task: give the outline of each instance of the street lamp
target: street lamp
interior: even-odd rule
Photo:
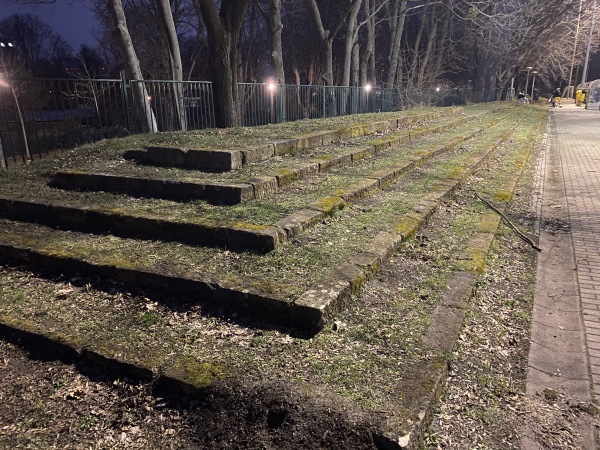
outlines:
[[[270,123],[275,123],[274,99],[274,95],[276,87],[276,86],[274,82],[270,81],[267,85],[268,90],[270,94],[270,117],[269,119]]]
[[[534,71],[532,72],[533,76],[532,84],[531,95],[531,99],[533,102],[533,97],[535,82],[535,77],[537,73],[537,71]]]
[[[372,84],[368,83],[364,86],[364,91],[366,95],[366,101],[365,106],[363,110],[363,112],[372,112],[370,111],[369,98],[369,94],[372,88]],[[359,100],[360,102],[360,97]]]
[[[528,66],[527,68],[526,66],[527,72],[527,77],[526,82],[525,93],[529,92],[528,91],[529,74],[529,73],[532,68],[533,67]]]

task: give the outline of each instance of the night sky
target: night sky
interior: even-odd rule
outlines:
[[[36,16],[51,27],[55,33],[60,35],[73,46],[74,51],[78,51],[79,47],[83,43],[93,46],[96,46],[92,33],[96,25],[96,21],[93,15],[88,9],[88,2],[85,0],[58,0],[53,4],[27,5],[18,4],[14,3],[9,0],[0,0],[0,20],[5,18],[14,14],[31,14]]]

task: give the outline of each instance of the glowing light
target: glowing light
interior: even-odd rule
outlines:
[[[369,92],[370,91],[372,87],[371,84],[368,84],[364,86],[366,92]]]
[[[274,91],[276,86],[273,82],[269,82],[271,83],[268,83],[268,88],[270,91]]]
[[[440,92],[440,87],[436,87],[435,91],[438,92]]]

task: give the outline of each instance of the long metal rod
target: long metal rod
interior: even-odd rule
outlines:
[[[583,0],[580,0],[580,4],[579,8],[578,17],[575,35],[571,64],[569,80],[567,88],[570,89],[573,78],[574,63],[576,54],[577,45],[578,37],[580,29],[580,24],[583,5]],[[570,96],[572,97],[574,95],[575,89],[574,89]]]
[[[595,22],[596,0],[594,1],[592,8],[592,18],[589,35],[585,61],[584,66],[582,79],[582,83],[585,83],[587,81],[588,69],[589,60],[592,40],[593,33]]]

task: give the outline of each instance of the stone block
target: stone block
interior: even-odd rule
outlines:
[[[337,143],[341,142],[341,134],[339,130],[328,130],[321,132],[324,134],[322,135],[323,141],[323,145],[328,145]]]
[[[210,172],[223,172],[232,170],[236,170],[242,167],[243,163],[243,155],[241,151],[235,150],[219,150],[189,149],[187,155],[187,161],[186,166],[190,168],[204,170]]]
[[[275,249],[279,244],[285,240],[285,236],[280,235],[280,230],[274,227],[264,226],[260,226],[249,224],[237,224],[236,226],[226,227],[219,227],[217,230],[217,241],[220,246],[237,250],[249,250],[266,253]]]
[[[337,155],[322,155],[311,160],[319,165],[319,173],[325,172],[332,168],[340,165],[340,161]]]
[[[342,128],[339,130],[340,136],[341,141],[347,141],[357,137],[360,137],[368,134],[368,124],[359,124]]]
[[[142,163],[148,162],[148,154],[147,150],[136,149],[134,150],[128,150],[123,153],[123,158],[126,160],[131,160],[136,161]]]
[[[275,155],[283,155],[292,153],[296,153],[299,149],[298,147],[298,143],[296,139],[283,139],[285,140],[280,140],[273,142]]]
[[[342,310],[345,303],[351,298],[352,292],[352,287],[348,281],[336,278],[332,276],[317,282],[301,295],[294,303],[294,307],[290,312],[290,318],[293,325],[299,328],[315,329],[318,330],[323,328],[327,323],[332,321],[336,314]]]
[[[150,162],[158,165],[182,167],[186,165],[187,154],[188,150],[183,148],[166,146],[151,146],[147,148],[147,157]]]
[[[364,179],[358,182],[337,191],[335,193],[341,197],[345,202],[349,203],[357,200],[365,196],[370,192],[379,188],[379,179],[370,178],[368,179]]]
[[[397,177],[397,172],[395,168],[385,168],[376,171],[371,174],[371,176],[378,179],[380,186],[384,186],[389,184],[395,181]]]
[[[353,162],[354,150],[347,150],[339,153],[335,156],[339,161],[338,166],[344,166],[349,165]]]
[[[243,157],[243,164],[249,164],[253,163],[267,160],[275,155],[275,147],[273,143],[269,143],[263,145],[241,150]]]
[[[388,121],[383,121],[381,122],[375,122],[368,124],[368,132],[372,134],[373,133],[381,133],[388,130]]]
[[[49,207],[51,219],[51,222],[58,224],[69,224],[70,226],[74,226],[79,229],[85,229],[89,219],[90,221],[93,217],[88,218],[86,210],[81,208],[66,206],[53,206]]]
[[[52,221],[50,207],[43,203],[38,203],[21,200],[12,200],[4,198],[0,208],[0,215],[5,218],[16,220],[20,220],[41,223],[48,223]]]
[[[372,146],[366,146],[361,148],[352,150],[351,153],[353,163],[354,162],[356,162],[360,160],[374,155],[375,153],[375,148]]]
[[[177,200],[190,200],[203,199],[208,200],[205,191],[205,185],[201,183],[180,181],[178,180],[159,180],[165,182],[162,186],[162,192],[155,196],[162,198]]]
[[[369,252],[365,251],[356,255],[351,258],[350,263],[355,265],[361,268],[367,279],[371,279],[373,275],[379,272],[380,268],[383,258],[380,254],[376,254]]]
[[[162,239],[186,243],[192,245],[200,245],[210,247],[218,247],[220,244],[217,234],[217,228],[216,224],[206,223],[198,221],[180,222],[164,221],[162,228]]]
[[[216,285],[214,298],[216,302],[225,303],[236,308],[240,308],[255,317],[272,321],[287,322],[289,318],[290,303],[284,299],[280,298],[275,294],[264,292],[256,288],[248,288],[247,281],[254,281],[254,284],[264,285],[264,280],[249,280],[247,279],[243,282],[235,280],[221,281]]]
[[[296,164],[290,167],[291,170],[298,172],[301,178],[304,179],[318,175],[319,171],[319,164],[315,162],[310,162],[306,163],[302,163]]]
[[[376,255],[380,258],[380,262],[387,260],[395,252],[402,242],[402,236],[384,231],[377,233],[374,239],[369,242],[363,247],[365,252]]]
[[[337,211],[342,209],[346,206],[346,202],[342,198],[338,196],[332,196],[323,198],[311,204],[310,207],[311,208],[321,212],[325,215],[330,215]]]
[[[291,184],[296,181],[300,180],[302,178],[300,172],[291,168],[283,168],[277,170],[275,174],[277,181],[279,187],[285,186]]]
[[[308,133],[292,137],[297,141],[297,150],[304,150],[317,148],[323,146],[323,142],[324,136],[326,141],[330,139],[327,135],[328,131],[316,131],[314,132]]]
[[[275,177],[259,177],[249,180],[248,182],[253,188],[253,194],[255,199],[267,198],[272,195],[278,191],[278,179]]]
[[[302,233],[307,228],[317,223],[322,219],[323,215],[322,212],[311,209],[302,209],[304,210],[297,211],[282,219],[275,223],[276,226],[284,230],[289,240],[295,237]]]
[[[130,178],[124,181],[120,190],[120,192],[125,192],[131,195],[152,198],[154,197],[161,198],[165,195],[167,181],[161,179],[137,178],[130,177]]]
[[[349,281],[351,287],[352,293],[355,294],[359,291],[366,282],[367,278],[361,269],[357,266],[353,264],[349,263],[344,263],[337,267],[336,267],[334,272],[336,277],[341,280]]]
[[[217,183],[213,184],[207,184],[203,185],[202,198],[212,204],[220,204],[227,205],[238,204],[244,201],[250,200],[255,198],[254,193],[254,189],[251,184]]]

